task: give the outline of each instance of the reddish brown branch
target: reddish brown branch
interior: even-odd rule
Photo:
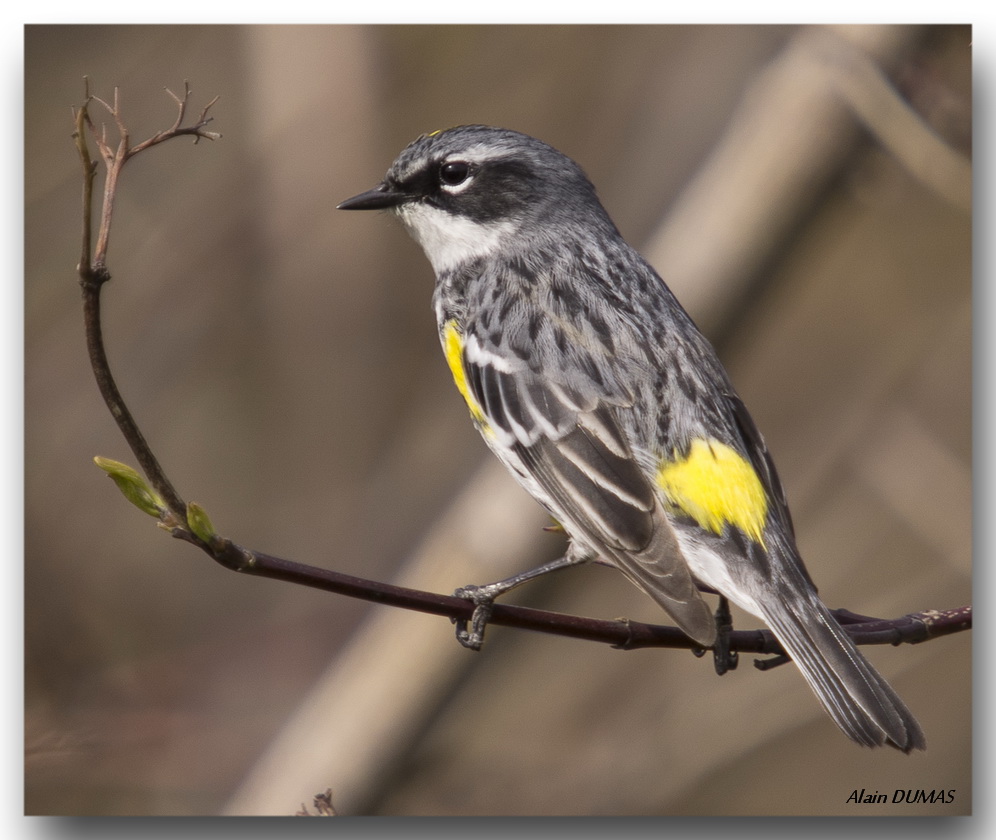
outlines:
[[[372,602],[457,619],[470,620],[475,605],[468,600],[365,579],[299,563],[263,553],[251,551],[220,538],[213,546],[201,546],[220,564],[234,571],[280,580]],[[646,624],[627,620],[603,620],[496,603],[489,623],[609,644],[620,649],[655,648],[695,649],[697,644],[676,627]],[[966,606],[944,611],[930,610],[889,620],[856,615],[845,610],[834,611],[835,616],[858,645],[916,643],[972,628],[972,607]],[[768,629],[730,632],[730,651],[779,655],[785,652]],[[174,535],[187,540],[182,530]]]

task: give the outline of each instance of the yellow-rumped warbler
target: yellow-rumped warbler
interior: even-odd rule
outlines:
[[[339,204],[340,209],[392,209],[422,247],[436,274],[434,304],[443,351],[458,388],[487,444],[517,479],[565,529],[571,541],[563,559],[495,584],[457,590],[478,603],[472,632],[457,633],[465,645],[478,648],[493,598],[518,584],[551,569],[593,560],[612,565],[661,605],[690,637],[707,648],[716,642],[718,627],[695,582],[710,587],[768,624],[837,725],[857,743],[872,746],[889,743],[906,752],[926,746],[922,730],[903,702],[857,649],[820,600],[799,555],[784,493],[764,442],[715,353],[660,277],[621,237],[580,167],[551,146],[519,132],[471,124],[420,136],[401,153],[378,186]]]

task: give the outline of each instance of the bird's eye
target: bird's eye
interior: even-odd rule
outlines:
[[[444,186],[455,187],[461,185],[470,177],[471,171],[470,163],[461,161],[450,161],[444,163],[440,166],[439,175],[440,182]]]

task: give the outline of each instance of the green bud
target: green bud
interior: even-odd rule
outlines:
[[[195,502],[189,502],[187,505],[187,524],[191,532],[192,532],[205,543],[210,545],[217,537],[214,527],[204,508]]]
[[[145,480],[137,471],[125,464],[100,456],[96,456],[93,461],[110,476],[127,500],[144,512],[159,519],[166,510],[166,505],[160,496],[149,486]]]

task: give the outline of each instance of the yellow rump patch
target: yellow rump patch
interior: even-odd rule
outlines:
[[[735,526],[751,539],[763,546],[763,531],[767,514],[767,499],[763,485],[749,461],[729,446],[714,440],[695,439],[686,457],[662,464],[658,472],[657,480],[670,503],[705,529],[721,534],[725,525]]]
[[[457,388],[467,405],[473,418],[485,431],[489,430],[486,417],[480,405],[469,388],[463,365],[463,339],[455,321],[450,320],[444,327],[443,340],[443,347],[446,360]]]

